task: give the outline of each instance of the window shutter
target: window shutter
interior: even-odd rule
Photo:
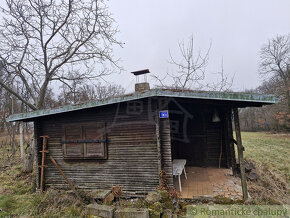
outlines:
[[[85,158],[97,158],[106,159],[106,143],[104,142],[93,142],[91,143],[87,143],[86,142],[84,151],[85,150],[84,154]],[[105,138],[105,126],[103,125],[94,125],[92,126],[85,126],[84,129],[85,139],[88,140],[104,140]]]
[[[68,158],[76,158],[83,157],[83,143],[68,142],[65,144],[64,151],[64,156]],[[65,140],[68,141],[74,141],[82,139],[82,128],[79,126],[70,126],[65,128]]]

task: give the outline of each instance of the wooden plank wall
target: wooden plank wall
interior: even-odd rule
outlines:
[[[96,189],[109,189],[114,185],[120,185],[124,191],[125,196],[136,195],[155,190],[159,183],[158,173],[158,158],[154,116],[156,113],[152,111],[151,103],[149,99],[145,99],[138,105],[142,104],[142,110],[130,112],[132,108],[132,103],[129,110],[127,103],[123,103],[68,113],[61,115],[50,116],[49,118],[40,120],[42,129],[37,135],[47,135],[50,137],[48,141],[48,148],[49,152],[55,159],[71,182],[79,188]],[[91,122],[106,122],[107,139],[109,140],[108,147],[108,159],[100,161],[68,161],[63,159],[63,151],[60,141],[63,135],[63,125],[71,123],[78,123]],[[45,186],[50,187],[66,188],[68,187],[64,180],[47,156],[46,160],[47,166],[45,174]]]
[[[222,141],[222,151],[221,166],[223,167],[227,167],[227,158],[226,147],[223,130],[223,123],[225,121],[215,123],[211,122],[207,123],[206,136],[207,134],[207,141],[208,155],[207,160],[208,166],[218,166],[219,164],[219,159],[221,151],[221,139]]]
[[[205,130],[206,136],[207,158],[207,166],[212,166],[216,167],[219,166],[219,161],[220,155],[222,152],[221,159],[221,167],[228,167],[227,162],[227,154],[226,137],[225,133],[226,125],[225,113],[224,109],[220,107],[215,107],[217,108],[213,111],[211,107],[206,107],[204,117],[205,115]],[[217,111],[221,121],[219,122],[212,122],[212,117],[215,110]]]

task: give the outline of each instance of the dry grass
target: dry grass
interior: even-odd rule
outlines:
[[[243,132],[242,134],[243,144],[245,148],[245,158],[252,160],[259,164],[267,166],[271,171],[277,173],[281,177],[286,180],[289,185],[290,179],[290,134],[273,134],[262,132]]]
[[[255,164],[257,173],[259,176],[258,182],[253,182],[249,181],[248,184],[249,191],[251,196],[255,199],[256,203],[260,203],[267,204],[267,203],[274,204],[278,203],[281,204],[289,204],[289,189],[290,175],[289,171],[290,163],[290,134],[274,134],[262,132],[243,132],[242,134],[243,144],[245,148],[245,158]]]
[[[287,190],[287,184],[285,180],[278,174],[272,171],[266,166],[258,164],[255,164],[256,168],[256,171],[259,176],[258,180],[254,182],[252,181],[248,181],[248,189],[251,196],[256,204],[290,204],[289,197],[289,190]]]
[[[40,217],[76,217],[85,216],[85,211],[83,207],[75,197],[75,196],[64,191],[58,190],[50,190],[42,194],[34,192],[35,176],[32,174],[28,174],[22,173],[22,165],[20,158],[19,151],[13,156],[11,155],[11,151],[8,147],[4,146],[0,146],[0,217],[18,217],[22,215]]]

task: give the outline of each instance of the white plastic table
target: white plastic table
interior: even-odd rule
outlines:
[[[179,188],[181,193],[182,192],[181,181],[180,176],[182,173],[182,171],[184,171],[185,177],[187,180],[186,170],[185,172],[186,159],[174,159],[172,163],[173,163],[173,176],[178,176],[179,184]]]

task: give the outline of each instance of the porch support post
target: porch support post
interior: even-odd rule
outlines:
[[[244,164],[243,155],[244,148],[242,144],[241,134],[240,129],[239,116],[237,107],[233,109],[234,113],[234,119],[236,136],[237,142],[238,152],[239,166],[240,164],[241,181],[242,185],[243,197],[244,200],[248,199],[248,194],[246,180]]]
[[[158,160],[158,173],[159,181],[159,185],[161,185],[161,179],[159,175],[160,171],[162,170],[161,151],[160,134],[160,122],[158,114],[159,116],[158,112],[155,120],[156,128],[156,136],[157,146],[158,158],[157,156]]]

